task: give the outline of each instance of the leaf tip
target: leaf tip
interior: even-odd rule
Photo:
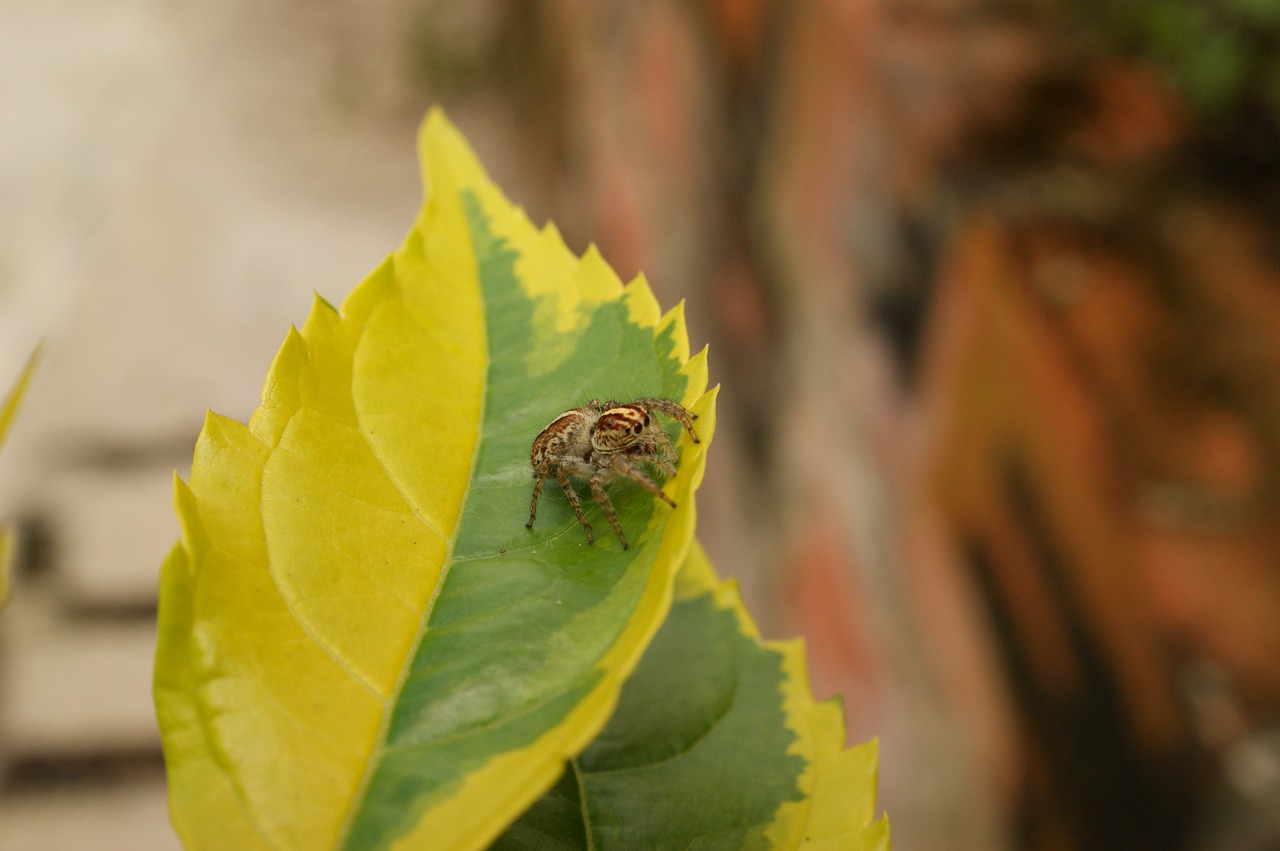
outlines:
[[[210,408],[206,408],[204,420],[201,433],[201,437],[209,436],[215,438],[224,436],[232,424],[241,425],[230,417],[218,413]]]
[[[623,289],[623,302],[632,321],[642,326],[659,329],[662,318],[660,307],[646,276],[639,274]],[[677,348],[681,344],[677,341]],[[685,345],[687,349],[687,339]]]
[[[429,107],[423,120],[421,130],[422,135],[435,134],[452,131],[456,133],[456,129],[448,118],[443,107],[437,103]]]
[[[691,401],[699,399],[708,393],[707,384],[709,380],[708,353],[708,347],[704,345],[700,351],[686,360],[680,371],[687,379],[687,393]],[[713,389],[718,395],[718,385]]]
[[[10,525],[0,526],[0,611],[3,609],[8,600],[12,584],[11,577],[12,573],[11,569],[14,551],[14,534]]]
[[[686,299],[680,299],[675,305],[662,316],[659,322],[659,331],[671,327],[671,336],[676,347],[672,354],[682,362],[689,360],[689,344],[686,320]]]
[[[592,282],[600,289],[602,295],[607,298],[615,298],[620,291],[625,296],[626,291],[620,279],[613,268],[606,261],[594,242],[589,244],[579,260],[579,275],[581,280]]]
[[[336,316],[339,314],[339,309],[325,298],[317,291],[313,291],[312,313],[322,310],[324,310]]]
[[[314,295],[311,308],[301,330],[291,326],[290,333],[286,338],[285,345],[293,344],[295,332],[304,342],[303,349],[309,351],[310,344],[304,341],[313,341],[338,335],[342,320],[341,311],[316,293]],[[308,353],[307,360],[311,359]]]
[[[461,187],[479,188],[488,185],[490,181],[484,167],[463,134],[447,117],[441,107],[435,105],[429,109],[419,128],[418,150],[425,197],[432,198],[432,183],[439,184],[435,187],[445,193],[450,193]]]
[[[432,161],[432,154],[437,148],[451,133],[456,131],[440,105],[434,104],[428,110],[419,126],[418,135],[418,149],[420,160],[423,166]],[[424,167],[424,178],[426,176]]]
[[[176,513],[181,515],[195,504],[195,495],[190,486],[176,470],[172,474],[173,490],[173,505]]]
[[[697,416],[697,421],[696,425],[701,444],[704,448],[709,445],[714,436],[716,423],[716,407],[719,385],[709,390],[705,390],[705,382],[700,385],[696,382],[696,375],[690,378],[685,406]]]
[[[45,345],[43,340],[36,345],[19,375],[17,381],[9,392],[0,402],[0,442],[4,439],[5,435],[15,416],[22,399],[28,388],[38,364],[42,357]]]
[[[890,827],[888,815],[884,813],[880,818],[864,828],[860,837],[863,849],[867,851],[889,851],[891,846],[890,839]]]
[[[563,237],[557,225],[551,220],[547,220],[540,231],[540,236],[550,244],[564,248],[567,252],[567,246],[564,245]]]

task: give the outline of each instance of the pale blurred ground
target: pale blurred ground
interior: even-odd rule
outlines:
[[[46,339],[48,351],[0,461],[0,515],[20,522],[23,574],[0,624],[0,753],[7,779],[0,793],[0,849],[174,849],[150,690],[156,571],[177,533],[170,504],[172,470],[185,474],[205,407],[245,420],[256,404],[260,381],[289,323],[303,320],[315,291],[336,302],[402,238],[421,197],[412,139],[418,109],[397,111],[378,99],[379,39],[389,35],[350,19],[346,48],[360,50],[365,104],[343,104],[333,86],[341,78],[323,14],[286,14],[274,19],[251,3],[177,4],[154,0],[6,2],[0,4],[0,383],[7,385],[36,341]]]

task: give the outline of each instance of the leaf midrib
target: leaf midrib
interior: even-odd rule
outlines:
[[[428,628],[436,604],[454,563],[453,557],[465,516],[485,438],[485,427],[492,363],[487,322],[480,323],[484,337],[482,347],[485,354],[484,377],[480,387],[480,406],[477,436],[470,461],[466,482],[453,531],[446,542],[446,551],[439,576],[421,616],[420,626],[402,665],[397,681],[384,704],[383,713],[374,745],[365,764],[365,769],[347,811],[333,847],[337,851],[347,848],[355,820],[363,808],[370,786],[383,757],[387,752],[386,743],[396,708]],[[403,497],[403,492],[388,471],[388,477]],[[421,518],[413,503],[406,499],[416,517]],[[482,306],[483,302],[483,288],[477,280]],[[357,429],[367,442],[367,436],[362,428]],[[361,425],[357,410],[357,426]]]
[[[578,758],[574,757],[568,761],[572,767],[578,789],[579,806],[584,828],[584,832],[587,845],[587,851],[596,851],[593,835],[583,776]]]

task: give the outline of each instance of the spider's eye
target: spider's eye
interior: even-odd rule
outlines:
[[[640,423],[636,423],[631,429],[634,434],[639,435],[644,427]]]

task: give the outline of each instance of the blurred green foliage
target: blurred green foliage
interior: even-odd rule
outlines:
[[[1198,117],[1212,119],[1240,109],[1264,109],[1273,115],[1280,114],[1280,4],[1273,0],[1124,0],[1120,2],[1090,2],[1088,12],[1096,25],[1100,23],[1104,44],[1113,51],[1135,54],[1150,61],[1168,73],[1187,98]]]

